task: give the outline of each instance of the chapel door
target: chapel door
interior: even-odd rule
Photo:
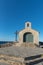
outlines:
[[[26,33],[25,32],[23,41],[26,42],[33,42],[33,35],[30,33]]]

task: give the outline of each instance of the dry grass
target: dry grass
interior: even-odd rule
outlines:
[[[23,58],[17,57],[12,56],[12,57],[5,55],[0,55],[0,62],[2,63],[3,62],[10,65],[26,65],[22,62],[20,62],[24,59]]]

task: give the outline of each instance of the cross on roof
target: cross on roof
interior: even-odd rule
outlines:
[[[16,30],[16,32],[14,34],[16,35],[15,40],[17,43],[17,36],[19,32]]]

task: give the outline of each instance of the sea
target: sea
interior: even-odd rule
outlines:
[[[12,43],[14,41],[0,41],[0,44]]]

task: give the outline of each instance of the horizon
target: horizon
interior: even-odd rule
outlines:
[[[32,23],[32,29],[37,30],[39,33],[40,31],[39,37],[39,41],[42,41],[43,43],[43,34],[42,36],[43,30],[42,32],[43,24],[43,0],[0,0],[0,41],[15,41],[15,34],[13,34],[17,31],[15,30],[19,31],[23,29],[24,29],[25,25],[25,22],[28,21]]]

